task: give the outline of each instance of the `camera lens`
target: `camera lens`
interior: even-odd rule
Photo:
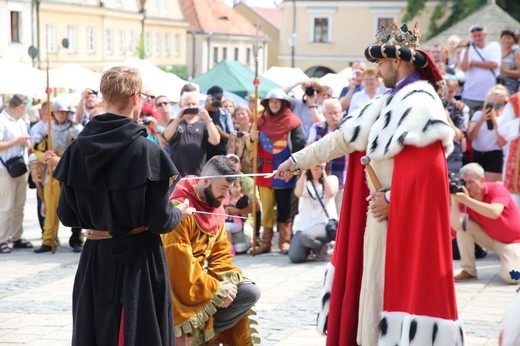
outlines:
[[[305,94],[309,96],[313,96],[315,92],[315,89],[311,86],[312,87],[307,87],[305,90]]]
[[[240,131],[241,132],[237,132],[236,136],[238,137],[236,138],[240,138],[244,136],[244,133]]]

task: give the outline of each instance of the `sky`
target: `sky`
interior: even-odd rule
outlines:
[[[276,1],[276,3],[280,3],[281,1],[282,0],[240,0],[243,2],[252,7],[275,7],[275,2]],[[231,7],[233,6],[234,0],[223,0],[225,3]]]

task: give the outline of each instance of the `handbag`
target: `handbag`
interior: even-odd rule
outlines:
[[[315,192],[317,198],[328,220],[327,224],[325,226],[325,230],[328,236],[331,240],[335,240],[337,231],[338,223],[339,222],[335,219],[330,217],[324,205],[322,200],[317,192],[316,188],[312,182],[311,183],[311,184]]]
[[[24,174],[28,171],[27,166],[24,160],[23,156],[18,156],[11,158],[4,162],[0,157],[0,161],[5,167],[10,176],[14,178],[18,177]]]

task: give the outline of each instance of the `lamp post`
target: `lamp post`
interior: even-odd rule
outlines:
[[[139,54],[139,58],[144,59],[146,55],[145,38],[145,28],[146,10],[145,5],[146,7],[146,0],[138,0],[139,12],[142,16],[141,23],[141,32],[140,36],[141,44],[139,48],[140,48],[138,54]]]
[[[293,31],[290,36],[289,39],[289,45],[291,49],[291,67],[294,68],[295,66],[295,46],[297,37],[297,33]]]

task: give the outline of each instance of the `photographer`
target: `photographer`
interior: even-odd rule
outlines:
[[[485,100],[485,108],[474,113],[469,124],[468,133],[468,138],[472,143],[472,156],[471,161],[477,163],[483,167],[486,173],[486,181],[497,181],[501,180],[503,164],[503,153],[502,148],[507,142],[499,132],[500,123],[499,118],[502,113],[509,96],[507,91],[503,85],[496,85],[489,91]]]
[[[312,168],[300,176],[295,187],[294,192],[295,196],[299,198],[299,213],[300,217],[296,232],[292,238],[289,250],[289,258],[292,263],[298,263],[305,262],[311,253],[316,260],[323,260],[327,250],[327,243],[335,239],[334,235],[327,232],[326,227],[329,219],[337,219],[337,213],[335,203],[335,197],[338,191],[338,181],[337,177],[327,175],[325,164],[321,164]]]
[[[332,89],[327,86],[322,86],[314,79],[310,79],[300,83],[299,83],[285,87],[284,90],[286,93],[291,90],[299,84],[304,91],[304,94],[301,100],[296,99],[292,101],[292,105],[291,107],[292,111],[301,121],[305,136],[306,138],[313,123],[320,122],[325,120],[321,110],[321,105],[324,99],[331,98],[332,96]]]
[[[499,74],[501,61],[501,50],[500,45],[496,42],[487,43],[487,33],[484,26],[477,24],[470,28],[471,41],[466,44],[466,48],[461,55],[460,66],[461,70],[465,72],[465,81],[462,96],[464,102],[470,109],[470,116],[478,109],[482,108],[486,94],[496,83],[496,78]]]
[[[240,160],[243,173],[253,173],[253,154],[251,150],[247,148],[246,140],[249,140],[249,132],[251,128],[251,110],[246,106],[237,106],[234,112],[233,117],[236,129],[230,133],[230,137],[227,144],[227,154],[235,154]]]
[[[207,90],[207,96],[204,107],[217,128],[220,138],[217,144],[210,143],[207,148],[207,161],[216,155],[225,155],[227,151],[226,148],[227,141],[229,140],[230,134],[233,130],[233,125],[231,117],[222,107],[223,89],[218,86],[213,86]]]
[[[168,141],[171,147],[171,157],[181,176],[192,175],[200,175],[202,168],[207,161],[206,156],[207,148],[209,144],[216,145],[220,142],[220,137],[218,129],[209,115],[205,108],[198,106],[199,93],[195,92],[187,92],[182,95],[180,102],[180,111],[173,121],[168,124],[164,130],[163,134],[164,138]]]
[[[454,149],[447,159],[448,163],[448,171],[451,173],[458,173],[463,164],[464,157],[464,153],[466,150],[466,133],[468,128],[469,116],[469,108],[461,101],[456,99],[455,96],[459,89],[459,81],[453,76],[449,76],[445,81],[448,89],[445,98],[444,103],[445,109],[448,114],[448,121],[454,130],[455,131],[454,142]]]
[[[454,278],[456,282],[472,280],[477,278],[477,272],[475,262],[474,247],[475,243],[496,253],[499,257],[501,263],[500,276],[507,284],[518,284],[518,280],[513,280],[508,273],[513,269],[520,268],[520,211],[512,199],[508,190],[501,183],[486,182],[483,168],[476,163],[471,163],[462,167],[460,171],[461,180],[465,186],[461,187],[461,192],[452,193],[451,214],[451,227],[457,231],[457,241],[460,253],[462,271]],[[465,211],[461,214],[460,207]]]

